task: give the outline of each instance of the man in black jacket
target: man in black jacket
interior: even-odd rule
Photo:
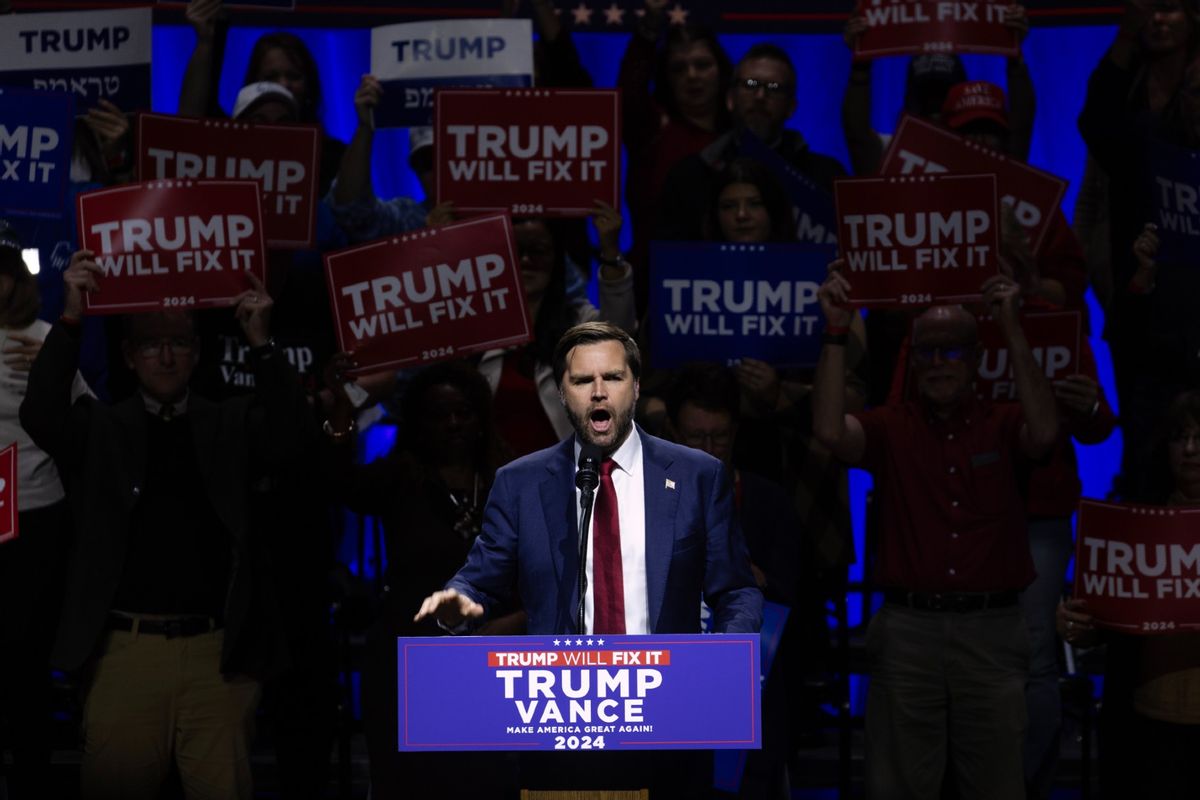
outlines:
[[[293,372],[267,335],[271,300],[260,282],[234,299],[236,314],[249,344],[258,387],[255,397],[212,403],[187,390],[199,353],[192,315],[177,310],[129,317],[121,352],[137,377],[139,392],[112,407],[85,396],[71,403],[70,385],[77,368],[84,292],[95,291],[100,270],[90,251],[78,251],[65,274],[66,307],[34,363],[19,417],[28,434],[58,463],[76,525],[61,623],[52,661],[62,670],[86,669],[85,740],[81,777],[84,798],[154,798],[173,760],[188,798],[251,798],[249,751],[261,678],[280,668],[286,658],[269,602],[267,557],[248,525],[248,490],[259,468],[291,458],[311,428],[305,399]]]

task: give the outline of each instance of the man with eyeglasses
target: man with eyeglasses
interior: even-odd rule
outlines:
[[[975,316],[959,306],[935,306],[914,321],[910,367],[917,400],[852,414],[844,413],[844,350],[852,311],[847,304],[849,286],[838,260],[818,292],[827,326],[814,389],[814,433],[841,461],[867,469],[875,476],[881,532],[875,582],[884,592],[885,604],[871,622],[867,643],[872,672],[867,704],[866,779],[869,798],[938,797],[947,774],[964,798],[1024,798],[1023,739],[1026,727],[1025,685],[1029,672],[1030,640],[1017,595],[1035,578],[1027,534],[1024,492],[1029,469],[1055,446],[1059,425],[1053,390],[1032,355],[1017,314],[1020,287],[1006,276],[992,276],[982,286],[983,299],[1002,330],[1010,355],[1019,404],[991,404],[975,397],[973,383],[980,355]]]
[[[272,301],[259,281],[232,301],[250,350],[257,395],[213,403],[188,389],[199,355],[194,317],[186,311],[171,310],[132,316],[125,321],[122,355],[137,380],[138,391],[125,401],[108,406],[87,395],[72,401],[70,388],[79,360],[84,292],[97,291],[102,271],[90,251],[78,251],[64,274],[65,307],[32,367],[19,417],[34,441],[53,456],[62,473],[76,527],[61,622],[51,662],[61,670],[86,670],[89,677],[83,720],[82,797],[92,800],[154,798],[174,762],[188,797],[252,798],[249,750],[262,677],[278,671],[286,657],[269,597],[266,544],[251,528],[248,512],[250,484],[263,469],[295,458],[313,425],[295,374],[268,336]]]
[[[846,173],[837,159],[812,151],[800,133],[784,127],[797,108],[797,78],[794,66],[787,52],[774,44],[760,43],[750,48],[735,69],[731,84],[726,91],[726,103],[734,122],[734,129],[721,136],[702,151],[681,160],[668,173],[663,193],[658,239],[692,240],[703,238],[703,222],[714,197],[716,177],[725,166],[740,155],[744,136],[751,133],[799,173],[824,191],[831,192],[834,179]]]

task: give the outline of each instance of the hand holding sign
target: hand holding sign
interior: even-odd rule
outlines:
[[[4,361],[10,368],[20,373],[28,373],[42,346],[42,340],[32,337],[11,332],[7,334],[9,345],[3,352]]]
[[[851,287],[843,273],[846,265],[846,260],[840,258],[830,263],[827,276],[818,291],[818,296],[825,319],[827,329],[847,329],[852,321],[853,310],[850,304],[849,298]]]
[[[1024,6],[1015,3],[1003,9],[1003,25],[1015,33],[1019,42],[1023,41],[1029,30],[1029,21],[1027,12]]]
[[[1100,392],[1100,387],[1097,382],[1088,376],[1081,374],[1076,374],[1052,382],[1056,399],[1064,409],[1079,415],[1091,416],[1099,406]]]
[[[273,300],[267,292],[264,284],[255,274],[248,272],[246,274],[253,288],[245,291],[230,300],[230,304],[235,307],[235,315],[250,346],[256,348],[269,344],[269,321]]]
[[[1085,611],[1086,605],[1086,600],[1081,598],[1071,598],[1060,602],[1056,610],[1056,627],[1060,636],[1068,642],[1076,646],[1090,646],[1094,644],[1096,639],[1096,631],[1093,621],[1093,617]]]
[[[199,41],[210,42],[214,38],[217,21],[224,16],[223,0],[192,0],[187,5],[185,17],[195,30]]]
[[[600,245],[599,254],[601,259],[609,261],[618,259],[621,254],[619,243],[620,232],[622,225],[622,217],[616,209],[596,198],[591,216]]]
[[[374,110],[378,107],[383,95],[383,87],[379,80],[370,74],[364,74],[361,78],[359,86],[354,95],[354,104],[358,125],[365,130],[374,130]]]
[[[111,163],[122,154],[125,139],[130,135],[131,126],[128,119],[118,106],[106,99],[99,99],[96,106],[89,109],[84,117],[84,122],[94,135],[107,162]]]
[[[94,252],[83,248],[72,255],[68,268],[64,273],[65,297],[63,317],[68,320],[78,322],[82,317],[84,305],[83,292],[99,292],[98,278],[102,275],[102,269],[94,260]]]
[[[414,617],[414,623],[433,615],[443,625],[451,629],[456,628],[468,619],[477,619],[483,616],[484,610],[480,604],[451,588],[435,592],[424,600],[418,612]]]
[[[1154,286],[1158,265],[1157,257],[1160,249],[1160,242],[1157,232],[1157,226],[1152,223],[1147,223],[1133,245],[1133,255],[1139,265],[1131,282],[1131,287],[1143,294],[1150,291]]]
[[[1019,316],[1019,300],[1021,292],[1020,286],[1007,277],[1000,275],[995,275],[988,278],[981,288],[984,302],[993,318],[999,323],[1007,341],[1011,342],[1013,336],[1021,331]]]

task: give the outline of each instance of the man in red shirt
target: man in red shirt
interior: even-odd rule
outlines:
[[[961,307],[939,306],[929,309],[914,322],[911,367],[918,400],[850,415],[844,413],[844,345],[852,311],[847,305],[849,286],[837,261],[819,292],[827,327],[814,388],[814,434],[843,461],[874,473],[881,514],[880,554],[875,580],[885,591],[885,605],[870,624],[867,646],[872,665],[867,710],[867,785],[870,798],[938,797],[948,761],[961,796],[975,798],[1024,798],[1022,747],[1026,721],[1024,693],[1030,654],[1028,632],[1018,606],[1018,593],[1035,577],[1028,545],[1023,479],[1034,460],[1046,456],[1055,443],[1059,427],[1053,392],[1033,357],[1016,313],[1020,289],[1009,277],[993,276],[982,285],[983,300],[1000,324],[1012,359],[1019,403],[994,405],[976,399],[971,385],[980,357],[975,317]]]

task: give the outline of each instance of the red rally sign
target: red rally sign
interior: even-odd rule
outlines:
[[[437,91],[435,105],[436,202],[453,201],[460,212],[498,211],[544,216],[577,217],[589,215],[596,198],[619,208],[620,154],[619,92],[612,90],[574,90],[522,89],[486,90],[449,89]]]
[[[252,273],[265,282],[265,255],[258,184],[248,181],[199,181],[186,180],[136,183],[79,194],[77,199],[79,239],[82,247],[93,251],[104,275],[98,279],[100,291],[85,293],[85,311],[90,314],[135,313],[167,308],[225,306],[234,296],[252,287],[245,273]]]
[[[262,217],[268,247],[286,249],[305,249],[315,246],[315,218],[318,199],[318,184],[320,133],[317,125],[268,125],[147,113],[138,114],[138,174],[142,180],[199,178],[204,179],[252,180],[258,183],[262,194]]]
[[[1157,634],[1200,629],[1200,508],[1133,506],[1081,500],[1078,518],[1074,597],[1087,600],[1086,609],[1101,626],[1132,634]]]
[[[860,0],[855,13],[865,18],[869,27],[856,44],[854,55],[856,61],[891,55],[926,53],[976,53],[1015,56],[1019,53],[1019,40],[1016,33],[1004,25],[1005,7],[1011,4],[1010,0]]]
[[[0,544],[14,540],[18,537],[19,532],[17,500],[17,444],[15,442],[0,451]]]
[[[340,349],[354,354],[357,374],[456,358],[470,353],[522,344],[532,338],[510,218],[506,215],[493,215],[413,232],[326,254],[324,262]]]
[[[1053,217],[1066,189],[1066,181],[1001,153],[975,144],[952,132],[907,114],[902,117],[879,170],[881,175],[936,174],[942,173],[995,174],[1001,201],[1013,207],[1017,220],[1027,229],[1034,252],[1040,250]]]
[[[851,286],[850,301],[859,306],[884,307],[970,301],[980,298],[980,288],[987,277],[998,273],[996,181],[991,174],[848,179],[836,181],[834,188],[840,254],[846,260],[845,275]]]
[[[1080,313],[1075,311],[1030,313],[1021,316],[1021,326],[1035,359],[1042,367],[1045,375],[1051,382],[1079,373],[1082,322]],[[992,317],[984,316],[979,319],[979,339],[982,350],[980,366],[975,381],[976,392],[979,397],[994,401],[1008,401],[1017,399],[1016,387],[1007,344],[997,322]]]

